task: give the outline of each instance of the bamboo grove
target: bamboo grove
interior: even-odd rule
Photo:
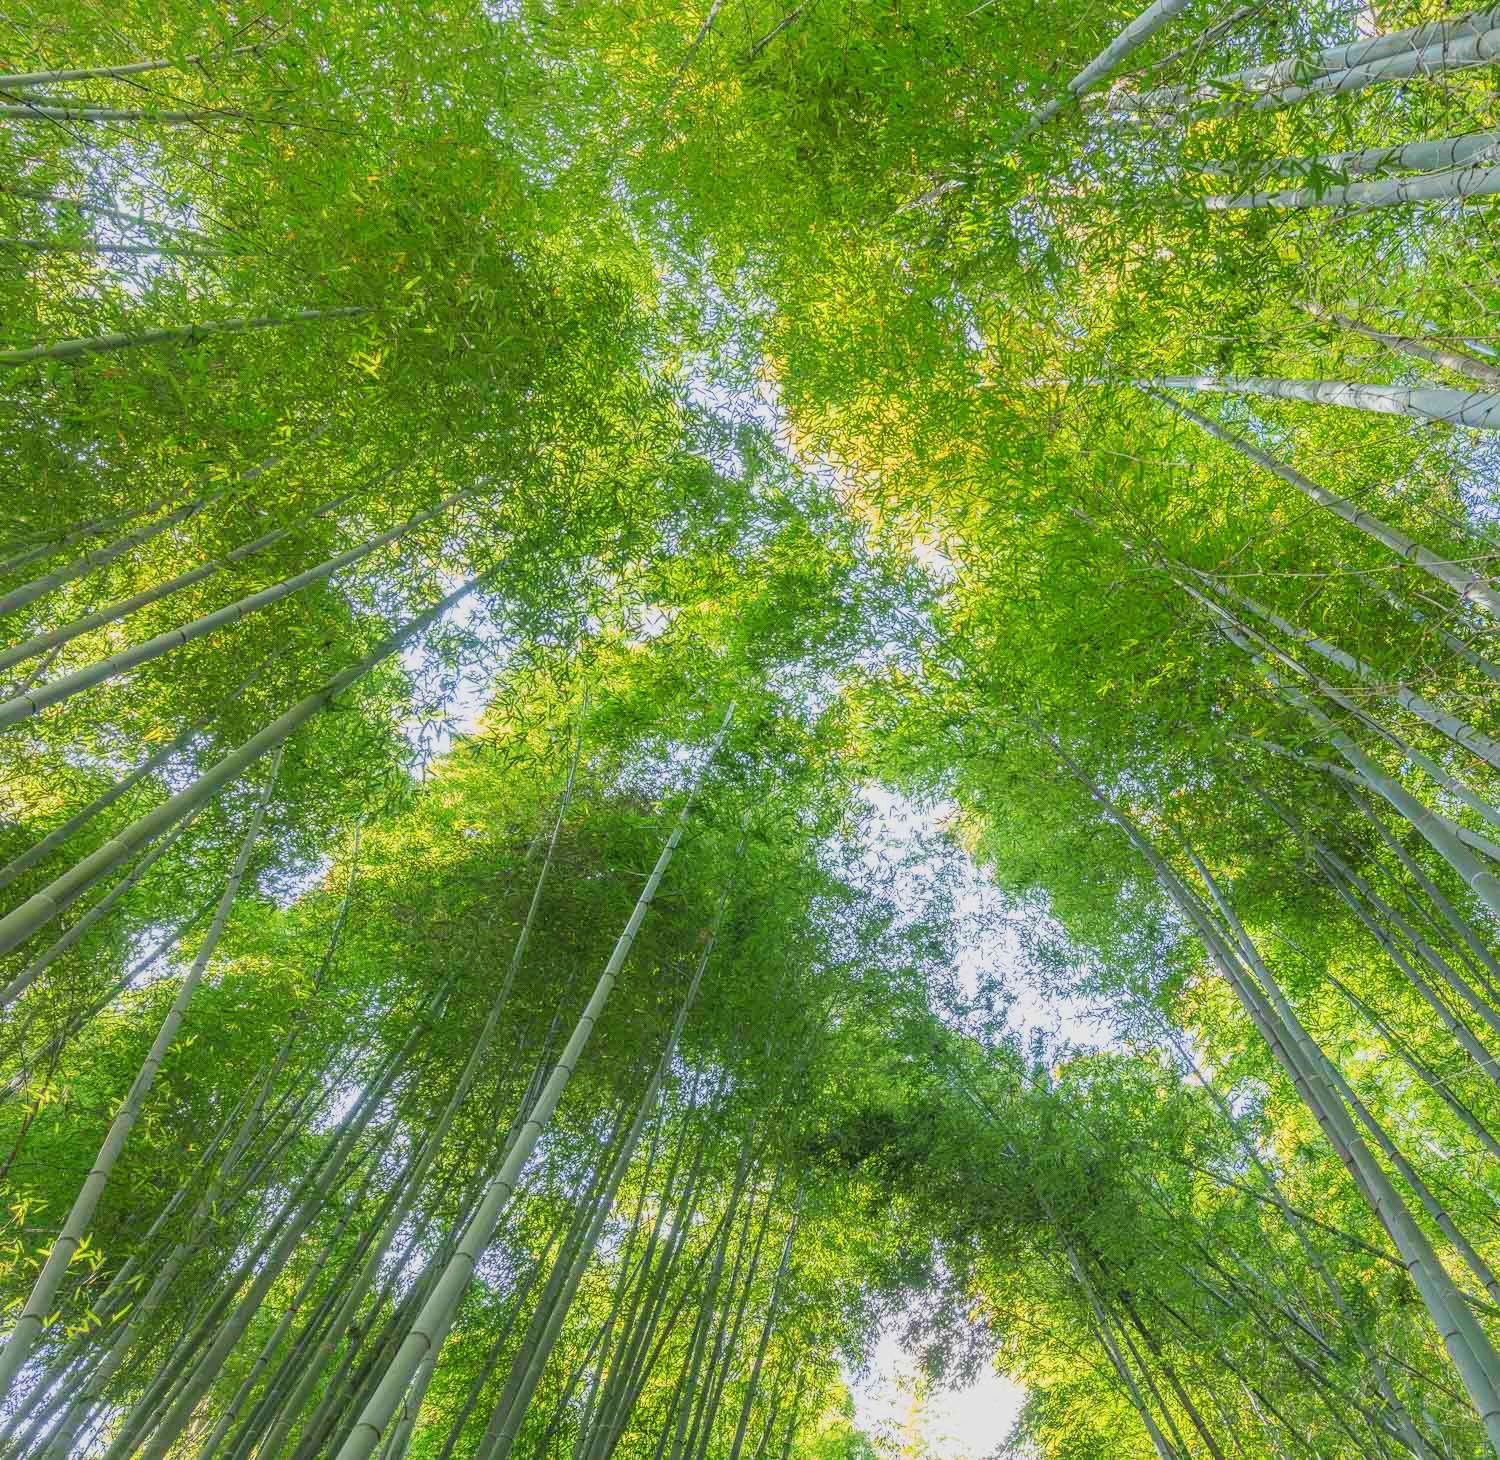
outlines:
[[[1156,0],[1139,11],[1071,0],[495,0],[407,5],[65,0],[0,16],[0,1455],[6,1460],[861,1460],[923,1448],[862,1429],[850,1392],[885,1334],[917,1356],[936,1405],[988,1368],[1025,1388],[990,1452],[1048,1460],[1469,1460],[1500,1443],[1500,576],[1493,571],[1500,436],[1500,10],[1450,11],[1437,0]],[[896,802],[928,829],[903,840],[875,812]],[[1068,1006],[1090,1017],[1065,1033],[1034,1014]]]

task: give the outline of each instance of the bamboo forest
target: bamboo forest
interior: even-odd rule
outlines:
[[[1500,10],[1398,0],[14,0],[0,32],[0,1460],[1500,1460]]]

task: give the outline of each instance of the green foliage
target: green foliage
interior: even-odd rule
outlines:
[[[377,1429],[387,1457],[871,1460],[907,1443],[860,1429],[847,1382],[892,1331],[940,1384],[996,1367],[1027,1389],[1009,1452],[1052,1460],[1477,1455],[1500,1442],[1496,1183],[1500,761],[1494,718],[1492,435],[1424,418],[1206,388],[1228,377],[1494,392],[1500,254],[1488,195],[1396,207],[1220,207],[1243,194],[1304,186],[1320,201],[1366,175],[1337,154],[1500,128],[1489,66],[1324,84],[1316,52],[1351,42],[1348,6],[1188,8],[1043,126],[1033,120],[1132,19],[1117,6],[945,0],[271,5],[250,16],[177,3],[69,4],[13,18],[0,130],[0,466],[15,498],[0,549],[0,1165],[5,1455],[362,1460]],[[632,941],[559,1105],[479,1251],[462,1236],[627,926]],[[358,1423],[412,1343],[441,1349],[400,1412]],[[901,856],[869,808],[900,796],[942,834]],[[443,1340],[419,1327],[440,1270],[471,1263]],[[1088,1003],[1101,1039],[1049,1037],[1025,1011]],[[1381,6],[1380,34],[1442,18],[1432,4]],[[692,802],[663,883],[638,903],[676,817]],[[1169,408],[1160,377],[1198,381],[1174,393],[1248,450]],[[245,844],[273,749],[284,745],[264,828]],[[248,872],[220,930],[213,914],[242,847]],[[186,1017],[156,1068],[152,1040],[188,989]],[[79,1246],[60,1276],[43,1267],[59,1233]]]

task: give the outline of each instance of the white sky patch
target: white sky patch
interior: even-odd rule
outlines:
[[[312,1127],[315,1131],[324,1131],[334,1129],[352,1113],[365,1089],[363,1083],[347,1082],[340,1086],[325,1110]]]
[[[75,155],[83,186],[64,184],[54,192],[58,202],[47,207],[60,221],[70,221],[77,212],[88,222],[91,241],[103,251],[89,261],[100,279],[137,302],[144,297],[147,284],[156,275],[175,267],[170,251],[175,247],[202,245],[205,229],[211,237],[214,231],[189,204],[175,197],[163,177],[156,148],[132,138],[113,135],[91,138]],[[162,255],[110,253],[111,245],[152,245],[166,249]],[[144,225],[113,216],[108,209],[144,220]],[[82,196],[83,208],[70,208],[67,199]]]
[[[471,593],[454,604],[441,618],[440,625],[456,625],[482,642],[487,650],[483,663],[467,666],[452,694],[446,697],[439,711],[442,718],[438,723],[424,717],[409,718],[401,727],[416,756],[435,758],[448,754],[458,740],[476,732],[490,698],[493,681],[506,654],[502,634],[482,602]],[[427,634],[401,650],[401,665],[420,682],[432,671],[432,651]],[[451,592],[458,582],[444,580],[440,585],[444,593]]]
[[[910,1454],[919,1439],[933,1460],[984,1460],[996,1454],[1013,1427],[1025,1400],[1025,1389],[999,1374],[985,1373],[968,1388],[920,1391],[918,1361],[895,1336],[903,1325],[898,1316],[876,1348],[866,1380],[845,1376],[855,1403],[857,1424],[885,1454]],[[1033,1029],[1044,1029],[1050,1040],[1092,1046],[1103,1044],[1100,1027],[1084,1002],[1045,994],[1028,980],[1015,939],[997,915],[1004,900],[987,876],[964,854],[962,883],[956,902],[960,931],[956,970],[964,997],[976,997],[981,975],[1000,975],[1015,999],[1008,1012],[1008,1023],[1024,1040]],[[936,871],[929,858],[924,869],[920,846],[942,835],[958,809],[949,802],[925,807],[887,788],[871,784],[861,794],[878,819],[867,829],[865,859],[873,872],[901,862],[901,880],[910,879],[913,904],[923,882]]]
[[[286,879],[277,889],[276,900],[279,906],[288,909],[320,885],[333,869],[334,857],[325,851],[304,870]]]
[[[985,1460],[1000,1448],[1016,1422],[1025,1399],[1024,1389],[998,1374],[986,1373],[965,1389],[920,1393],[915,1364],[893,1336],[885,1337],[872,1357],[870,1378],[864,1383],[850,1382],[857,1423],[880,1449],[895,1453],[916,1449],[910,1442],[919,1440],[932,1460]]]
[[[1023,1038],[1036,1028],[1070,1043],[1096,1046],[1105,1042],[1091,1006],[1083,1001],[1044,993],[1029,980],[1020,964],[1016,939],[999,916],[1005,902],[987,875],[962,853],[963,880],[956,903],[961,932],[955,965],[963,995],[976,999],[982,975],[1000,975],[1014,999],[1008,1022]],[[870,785],[860,793],[880,820],[870,833],[866,860],[873,870],[886,863],[906,860],[919,850],[921,844],[941,836],[958,811],[952,802],[923,806],[885,787]],[[925,869],[920,857],[915,857],[906,870],[914,893]],[[924,872],[929,878],[935,870],[929,861]]]
[[[920,539],[913,543],[912,551],[915,559],[932,581],[942,585],[948,585],[954,582],[957,576],[957,570],[952,560],[941,548],[931,541]]]
[[[665,633],[672,625],[678,612],[675,608],[648,604],[630,610],[625,630],[631,643],[638,644],[647,643]]]

